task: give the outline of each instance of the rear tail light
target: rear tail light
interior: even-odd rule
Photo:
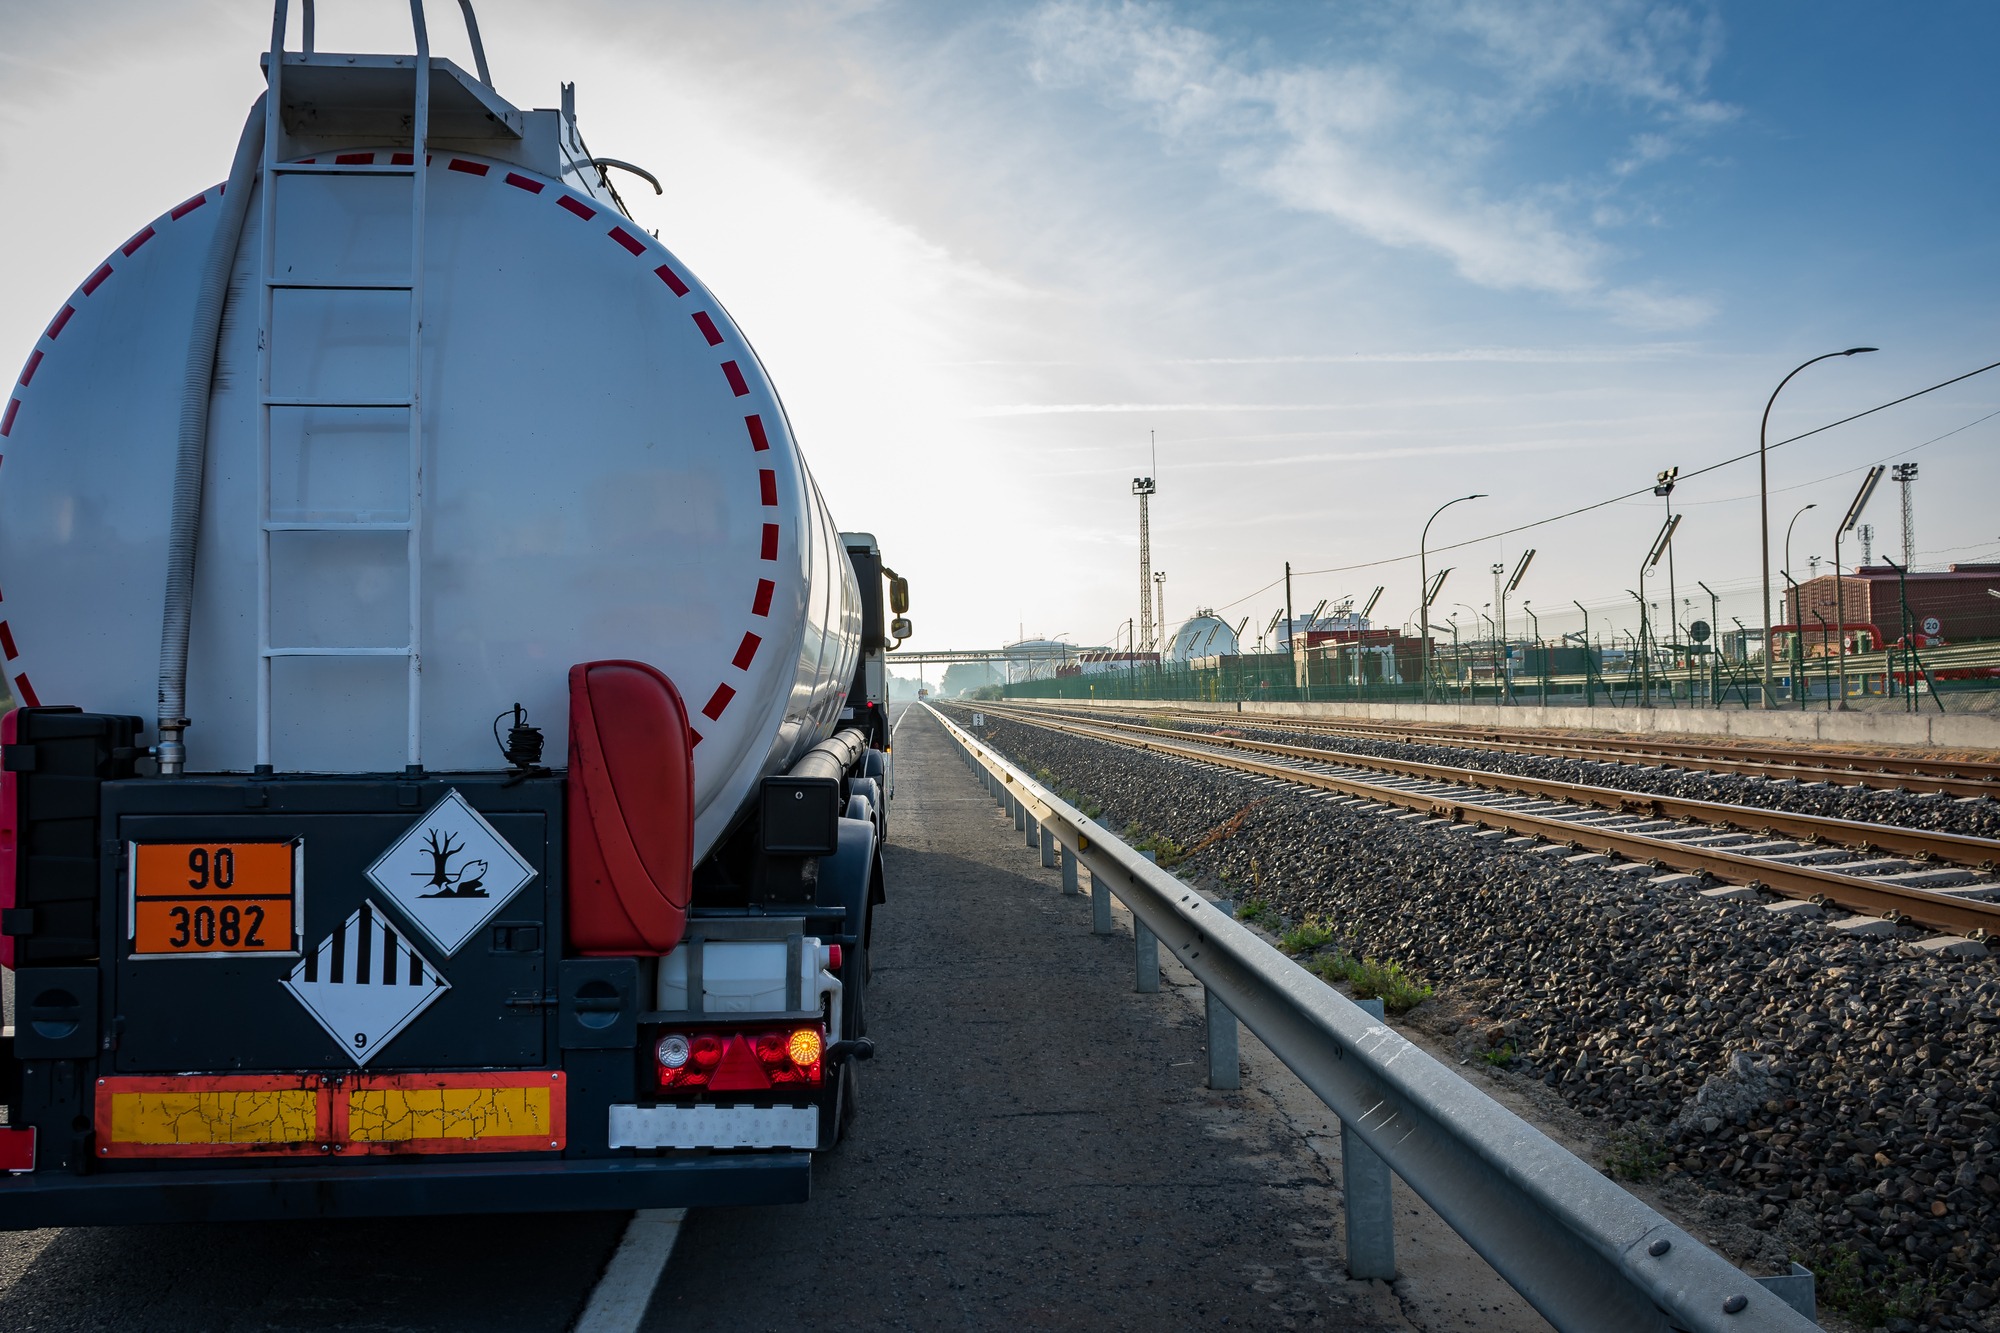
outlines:
[[[655,1050],[658,1085],[663,1092],[759,1092],[788,1087],[816,1088],[823,1083],[824,1028],[816,1024],[735,1031],[663,1034]]]
[[[842,947],[838,944],[826,945],[827,961],[827,969],[836,972],[840,970],[843,959]]]

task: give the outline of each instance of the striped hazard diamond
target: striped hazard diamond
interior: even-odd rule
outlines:
[[[347,918],[342,930],[326,938],[294,968],[284,985],[359,1066],[363,1066],[451,986],[372,902],[364,900],[363,905]]]

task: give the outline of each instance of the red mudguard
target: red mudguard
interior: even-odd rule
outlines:
[[[693,820],[692,736],[684,704],[669,678],[651,666],[633,661],[603,661],[574,665],[570,672],[565,919],[568,951],[588,955],[667,955],[682,939],[691,891]]]

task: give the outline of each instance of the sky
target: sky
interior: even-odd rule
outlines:
[[[2000,87],[1989,75],[2000,9],[1981,3],[1644,4],[1610,0],[1419,0],[1408,4],[1037,3],[489,3],[477,7],[496,86],[519,106],[551,106],[570,80],[590,148],[656,172],[665,194],[620,182],[633,213],[703,277],[759,349],[839,524],[872,532],[913,587],[914,648],[984,648],[1023,634],[1109,644],[1139,612],[1136,476],[1156,477],[1150,536],[1171,623],[1210,606],[1253,638],[1283,604],[1286,561],[1297,611],[1383,589],[1378,624],[1415,618],[1419,530],[1445,500],[1479,491],[1433,524],[1431,569],[1452,566],[1435,611],[1471,629],[1496,601],[1491,567],[1537,552],[1508,613],[1518,636],[1526,600],[1545,638],[1590,624],[1595,635],[1637,623],[1632,590],[1665,512],[1649,489],[1658,470],[1680,467],[1673,577],[1685,619],[1710,612],[1758,623],[1758,483],[1754,452],[1766,399],[1799,362],[1855,345],[1881,350],[1813,365],[1784,388],[1769,417],[1774,444],[2000,360]],[[20,359],[75,285],[146,220],[224,175],[269,42],[269,7],[219,0],[62,6],[0,0],[0,196],[59,204],[0,210],[0,361]],[[1802,505],[1790,563],[1798,578],[1833,555],[1833,530],[1868,465],[1911,461],[1918,567],[2000,558],[2000,369],[1771,451],[1771,513],[1777,533]],[[318,4],[320,50],[409,50],[406,7],[389,0]],[[1898,493],[1885,483],[1867,513],[1878,553],[1901,554]],[[454,5],[431,5],[437,50],[470,65]],[[1648,600],[1667,600],[1665,572],[1644,579]]]

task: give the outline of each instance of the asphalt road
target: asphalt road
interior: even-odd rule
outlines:
[[[818,1166],[812,1202],[785,1210],[707,1210],[690,1214],[645,1323],[648,1330],[1142,1328],[1406,1328],[1387,1286],[1346,1281],[1330,1224],[1339,1200],[1321,1160],[1254,1094],[1208,1091],[1202,1027],[1174,996],[1133,993],[1129,935],[1091,936],[1088,897],[1066,897],[960,763],[930,716],[913,711],[896,738],[897,786],[869,1009],[879,1055],[866,1068],[862,1112],[847,1143]]]

